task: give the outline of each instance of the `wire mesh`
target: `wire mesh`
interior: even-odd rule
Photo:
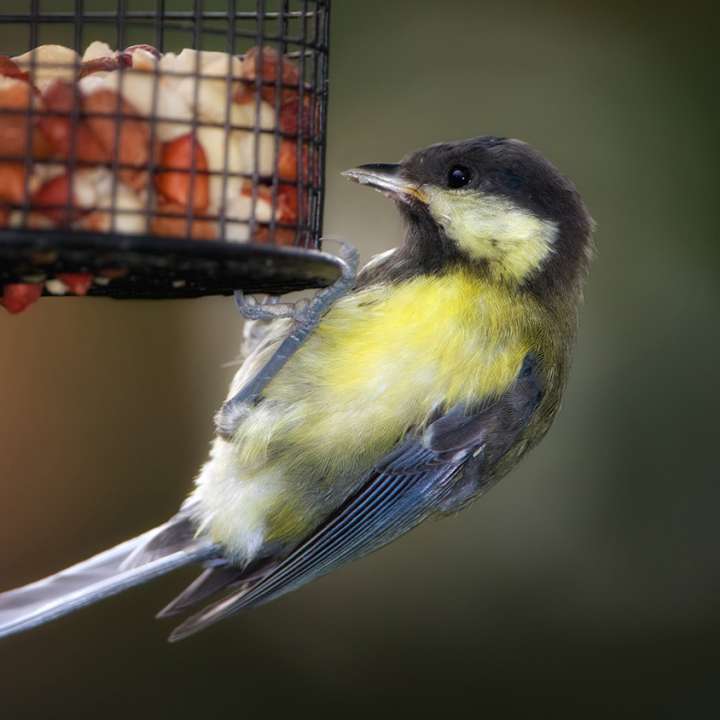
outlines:
[[[337,274],[334,264],[318,251],[322,216],[328,60],[329,0],[267,0],[216,2],[209,0],[119,0],[115,3],[98,0],[5,0],[0,17],[0,284],[42,285],[44,293],[78,291],[126,297],[166,297],[249,291],[280,291],[328,284]]]

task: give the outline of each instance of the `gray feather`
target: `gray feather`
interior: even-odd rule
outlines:
[[[0,594],[0,638],[35,627],[160,576],[191,563],[201,561],[217,554],[217,548],[207,541],[192,541],[184,547],[172,546],[164,554],[156,544],[151,558],[146,562],[139,564],[131,559],[177,523],[176,519],[44,579]]]

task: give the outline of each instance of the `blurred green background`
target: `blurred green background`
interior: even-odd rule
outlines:
[[[390,547],[257,611],[233,619],[178,645],[165,644],[170,625],[152,617],[194,574],[174,575],[0,644],[0,712],[4,718],[206,717],[404,711],[465,712],[502,717],[711,717],[720,712],[717,688],[720,666],[720,485],[717,467],[719,334],[717,22],[710,3],[522,2],[344,0],[334,3],[326,233],[356,243],[366,256],[396,244],[402,228],[394,208],[380,196],[344,182],[338,172],[361,162],[390,161],[431,142],[482,134],[514,135],[535,145],[576,181],[598,223],[598,253],[588,287],[574,369],[563,410],[547,440],[487,498],[456,518],[426,525]],[[176,509],[209,447],[212,414],[223,398],[241,333],[240,319],[229,298],[155,303],[43,299],[23,317],[0,316],[0,590],[36,579],[159,523]]]

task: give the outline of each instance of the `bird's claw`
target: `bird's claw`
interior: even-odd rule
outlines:
[[[248,320],[259,320],[270,321],[280,319],[292,319],[299,322],[302,312],[307,308],[308,300],[302,300],[296,303],[281,302],[277,296],[267,296],[261,300],[245,294],[239,289],[235,294],[235,302],[242,316]]]

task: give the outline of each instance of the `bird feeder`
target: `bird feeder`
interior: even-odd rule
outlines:
[[[243,292],[276,294],[332,284],[341,273],[341,263],[321,249],[328,59],[329,0],[290,0],[241,2],[121,0],[115,3],[86,0],[7,0],[0,11],[0,281],[5,308],[16,312],[41,294],[107,296],[118,298],[175,298]]]

